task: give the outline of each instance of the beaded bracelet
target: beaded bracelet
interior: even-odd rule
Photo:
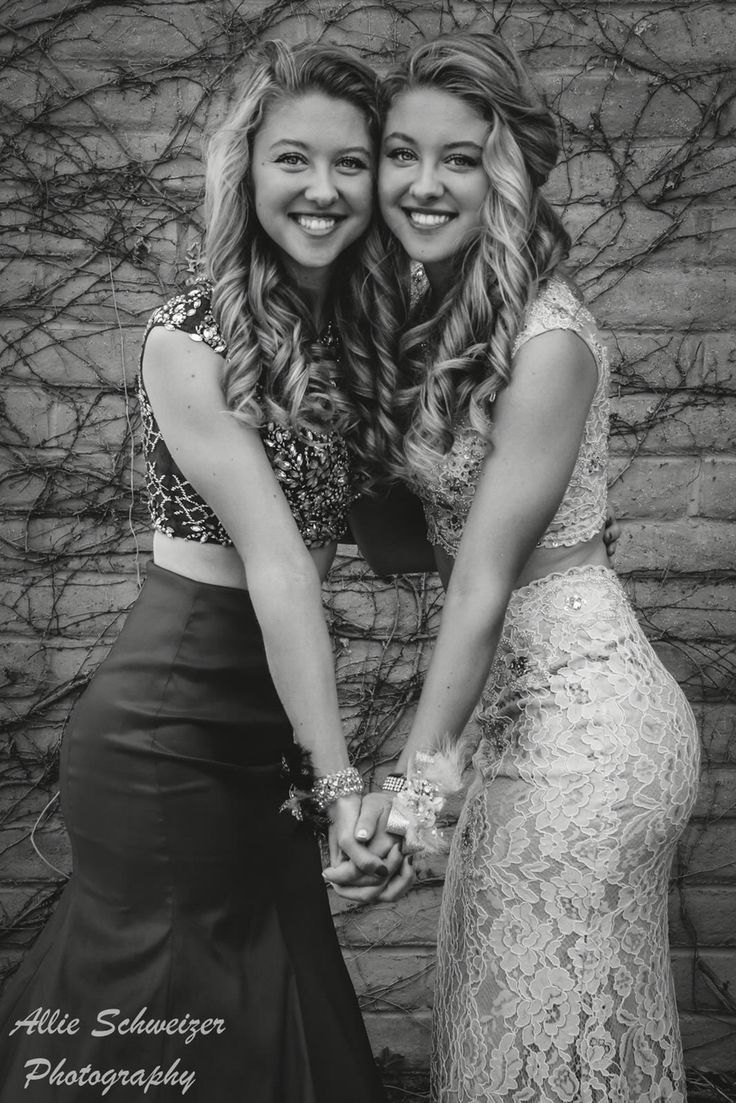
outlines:
[[[312,797],[319,808],[323,811],[332,803],[339,798],[351,794],[357,794],[362,795],[364,788],[363,780],[358,770],[352,766],[343,770],[330,774],[316,780],[312,790]]]

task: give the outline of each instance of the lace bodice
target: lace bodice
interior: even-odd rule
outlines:
[[[269,421],[260,431],[267,455],[307,547],[320,547],[340,538],[345,531],[347,511],[353,499],[351,469],[346,443],[337,432],[298,431]],[[231,538],[213,511],[186,479],[172,458],[158,426],[139,370],[138,391],[143,428],[143,442],[149,510],[154,528],[168,535],[198,542],[232,546]],[[186,333],[192,340],[202,342],[223,356],[227,356],[227,346],[211,309],[211,288],[203,283],[161,305],[150,318],[143,341],[156,325]],[[335,337],[323,337],[322,342],[334,349],[335,356],[339,358],[339,340]]]
[[[527,340],[544,332],[563,329],[576,332],[591,350],[598,369],[598,381],[584,429],[583,437],[573,472],[559,508],[539,543],[539,547],[571,546],[591,538],[600,530],[605,520],[607,493],[607,451],[609,404],[609,369],[607,351],[600,340],[593,317],[564,281],[553,277],[532,304],[514,344],[514,355]],[[421,499],[424,507],[430,543],[437,545],[452,556],[456,556],[466,519],[470,509],[486,451],[486,443],[469,426],[461,424],[456,428],[453,446],[429,476],[416,477],[413,487]]]

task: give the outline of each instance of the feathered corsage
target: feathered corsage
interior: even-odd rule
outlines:
[[[404,788],[395,795],[387,823],[387,831],[405,837],[406,850],[414,854],[435,855],[445,852],[449,845],[444,830],[436,825],[438,817],[445,807],[448,798],[458,793],[463,787],[463,775],[468,761],[471,744],[469,739],[453,740],[447,737],[435,752],[417,752],[409,767]]]
[[[282,774],[290,781],[289,796],[279,809],[280,812],[290,812],[298,821],[309,823],[317,834],[327,834],[330,824],[329,816],[314,794],[315,777],[310,752],[298,744],[294,744],[282,757]]]

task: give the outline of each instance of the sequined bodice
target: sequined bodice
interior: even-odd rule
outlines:
[[[553,277],[532,304],[514,344],[514,353],[529,339],[547,331],[564,329],[576,332],[590,348],[598,367],[598,381],[584,428],[583,437],[574,469],[560,506],[538,545],[542,547],[571,546],[591,538],[601,529],[605,519],[607,492],[607,451],[609,404],[609,370],[607,352],[600,340],[593,317],[562,280]],[[456,429],[452,447],[432,473],[415,480],[413,487],[422,500],[427,522],[428,540],[455,557],[470,508],[486,452],[486,444],[469,426],[460,424]]]
[[[320,547],[340,538],[345,530],[347,511],[353,499],[350,462],[346,443],[337,432],[297,431],[270,421],[259,430],[267,455],[307,547]],[[213,511],[186,479],[172,458],[158,426],[139,370],[138,391],[143,427],[143,442],[149,510],[154,528],[168,535],[198,542],[232,546],[232,540]],[[211,309],[209,285],[203,283],[163,304],[150,317],[144,339],[156,325],[186,333],[192,340],[202,342],[225,357],[228,349]]]

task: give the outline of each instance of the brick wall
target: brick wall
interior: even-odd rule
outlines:
[[[736,447],[735,436],[736,221],[733,65],[736,61],[736,8],[732,3],[520,2],[324,4],[221,0],[105,4],[79,0],[0,2],[3,155],[0,162],[3,442],[0,459],[3,562],[0,607],[5,748],[0,766],[2,910],[9,932],[3,961],[11,969],[49,910],[62,879],[37,856],[30,833],[47,860],[64,872],[70,863],[63,829],[53,806],[40,816],[55,791],[57,746],[68,709],[115,635],[135,594],[150,545],[139,493],[141,475],[131,390],[141,329],[150,308],[184,279],[200,234],[201,135],[219,119],[254,42],[265,36],[345,42],[382,67],[403,45],[454,25],[499,26],[521,51],[564,127],[564,157],[550,188],[575,236],[579,280],[611,336],[616,376],[611,498],[625,527],[617,562],[659,653],[686,689],[701,722],[705,753],[700,799],[677,857],[671,893],[672,946],[689,1065],[736,1070],[736,894],[736,705],[734,701]],[[386,756],[405,730],[441,600],[434,580],[417,577],[378,586],[358,559],[343,554],[326,595],[335,636],[345,717],[356,748],[368,765]],[[337,906],[337,920],[376,1046],[420,1070],[427,1061],[434,933],[442,870],[437,866],[406,901],[365,911]]]

